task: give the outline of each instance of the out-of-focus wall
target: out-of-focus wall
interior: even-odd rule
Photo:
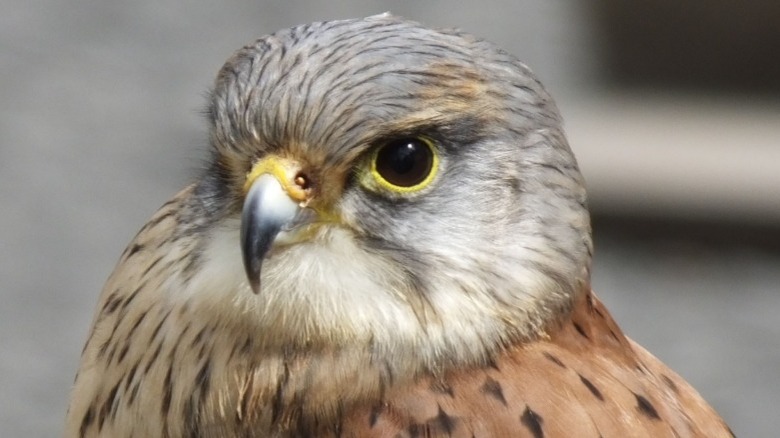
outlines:
[[[139,0],[134,2],[9,0],[0,15],[0,238],[0,427],[8,436],[53,436],[60,432],[71,382],[99,291],[124,246],[157,207],[192,179],[206,155],[205,123],[200,112],[217,69],[232,51],[263,34],[308,21],[370,15],[388,10],[435,26],[457,26],[502,45],[530,65],[559,101],[571,140],[590,186],[592,203],[599,215],[666,218],[681,214],[695,221],[727,210],[738,224],[745,217],[774,218],[776,166],[777,100],[756,100],[754,94],[720,96],[714,86],[704,98],[663,82],[641,87],[612,86],[616,77],[609,47],[608,4],[554,0],[478,2],[344,1],[340,3],[267,1],[184,2]],[[625,222],[597,222],[596,286],[626,330],[688,378],[711,400],[741,436],[761,436],[780,427],[771,410],[780,403],[773,372],[780,360],[766,351],[779,351],[773,311],[780,308],[775,288],[776,253],[750,249],[734,253],[695,242],[679,247],[677,241],[620,232]]]
[[[571,137],[579,152],[583,169],[589,175],[594,209],[599,213],[698,219],[705,221],[762,224],[780,224],[780,121],[780,10],[780,3],[764,0],[737,3],[724,0],[705,2],[680,2],[672,0],[632,3],[615,0],[591,2],[594,7],[588,10],[594,52],[598,61],[594,64],[597,92],[566,107]]]

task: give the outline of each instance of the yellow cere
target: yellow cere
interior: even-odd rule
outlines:
[[[282,157],[271,155],[260,160],[255,163],[248,174],[244,186],[244,194],[248,192],[254,182],[263,174],[271,174],[276,178],[289,196],[294,200],[298,202],[303,202],[306,198],[306,194],[304,190],[293,182],[299,166],[293,161]]]
[[[377,157],[381,148],[376,148],[371,155],[370,162],[370,174],[375,182],[382,188],[389,191],[397,193],[406,194],[414,193],[423,189],[431,183],[437,174],[439,165],[439,156],[436,148],[432,145],[431,140],[424,137],[417,137],[427,145],[432,154],[432,163],[430,172],[423,181],[415,185],[407,187],[395,185],[386,180],[377,170],[376,165],[377,161]],[[366,185],[365,177],[363,184]],[[369,188],[373,184],[368,184]]]

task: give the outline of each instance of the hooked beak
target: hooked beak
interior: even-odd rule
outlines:
[[[297,174],[290,162],[276,157],[268,157],[258,162],[247,177],[246,192],[242,214],[240,236],[244,267],[250,285],[254,293],[259,293],[261,269],[264,259],[274,243],[282,234],[295,228],[312,222],[315,216],[311,210],[305,207],[309,195],[301,176]]]

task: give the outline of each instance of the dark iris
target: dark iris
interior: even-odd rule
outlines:
[[[375,168],[378,174],[390,184],[401,187],[412,187],[424,181],[432,171],[433,163],[433,152],[428,143],[418,138],[406,138],[393,141],[381,147],[376,156]]]

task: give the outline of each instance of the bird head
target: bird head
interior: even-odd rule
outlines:
[[[537,335],[589,285],[591,238],[584,185],[575,160],[567,144],[555,104],[525,64],[489,43],[456,31],[438,31],[386,14],[363,19],[316,23],[285,30],[263,38],[235,53],[218,74],[209,109],[212,162],[196,189],[192,208],[205,217],[197,250],[199,271],[189,284],[203,306],[221,311],[222,324],[250,330],[265,348],[347,348],[358,345],[379,354],[430,366],[447,362],[476,361],[507,344]]]

